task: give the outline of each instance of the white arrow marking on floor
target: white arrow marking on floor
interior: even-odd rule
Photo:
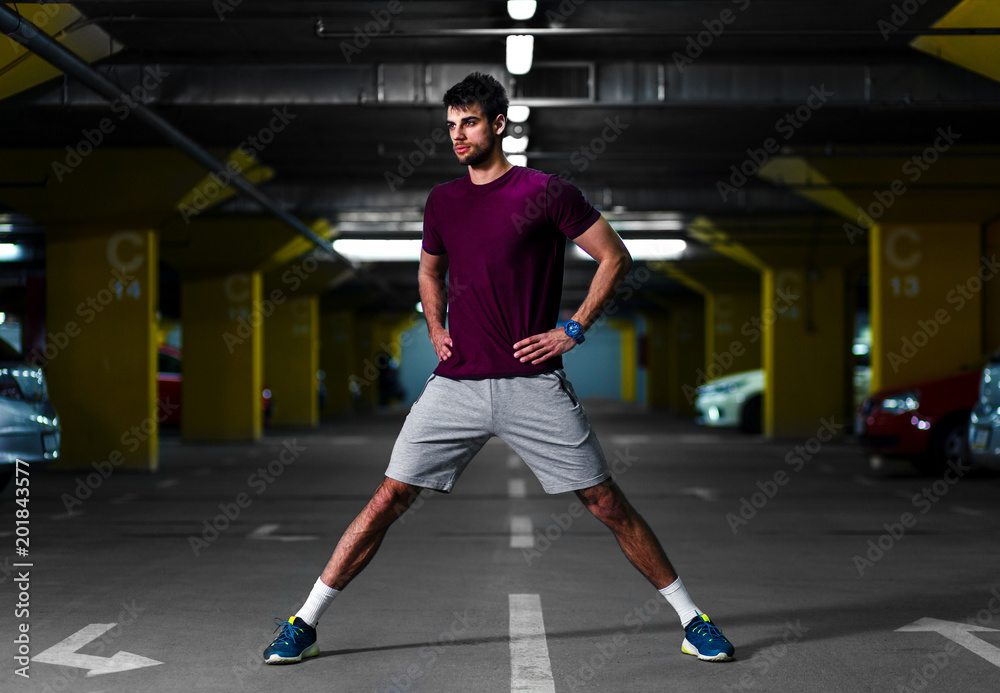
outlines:
[[[287,542],[314,540],[319,537],[312,535],[274,535],[280,525],[278,524],[266,524],[260,526],[248,535],[248,538],[262,540],[273,540]]]
[[[510,498],[525,498],[527,494],[526,484],[525,479],[517,478],[508,480],[508,494]]]
[[[970,631],[987,631],[998,632],[994,629],[974,625],[948,621],[925,617],[920,619],[913,623],[897,629],[897,632],[913,632],[928,631],[937,632],[983,658],[995,666],[1000,667],[1000,649],[972,635]]]
[[[710,502],[717,500],[718,492],[714,489],[703,487],[692,487],[683,489],[679,492],[683,495],[691,495]]]
[[[511,527],[510,548],[534,548],[533,529],[533,524],[530,516],[511,515]]]
[[[509,594],[509,619],[511,670],[511,693],[555,693],[555,689],[547,646],[540,598],[539,594]]]
[[[33,657],[31,661],[74,667],[88,670],[87,675],[89,677],[162,664],[162,662],[131,653],[120,651],[111,657],[102,657],[76,652],[118,624],[109,624],[90,624],[64,640]]]

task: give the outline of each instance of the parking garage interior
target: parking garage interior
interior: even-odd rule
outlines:
[[[524,19],[506,1],[83,1],[0,4],[0,335],[46,383],[59,437],[42,440],[47,460],[31,466],[31,513],[38,559],[29,681],[13,647],[0,672],[15,690],[283,690],[338,678],[330,690],[550,691],[741,690],[993,690],[1000,640],[989,633],[995,575],[988,560],[994,476],[986,415],[968,422],[1000,338],[1000,135],[1000,5],[990,0],[539,0]],[[677,661],[674,625],[663,614],[628,625],[629,604],[643,611],[649,595],[597,524],[546,531],[569,500],[547,496],[498,440],[485,448],[456,492],[412,513],[339,621],[350,626],[306,671],[269,671],[253,654],[267,644],[270,618],[293,614],[340,533],[381,478],[396,432],[436,364],[416,283],[425,201],[434,186],[467,174],[453,154],[440,97],[474,70],[495,75],[508,89],[512,108],[503,148],[512,163],[559,175],[576,185],[622,237],[636,263],[584,343],[565,356],[566,371],[590,412],[609,459],[624,460],[619,481],[679,555],[729,636],[748,647],[733,665],[706,673]],[[549,637],[542,673],[519,678],[508,595],[541,594]],[[4,597],[13,607],[19,488],[14,478],[0,496]],[[597,265],[569,243],[559,324],[582,304]],[[222,622],[236,643],[206,657],[169,638],[205,615]],[[165,578],[174,568],[210,585],[173,614],[192,584]],[[118,669],[100,661],[122,650],[157,662]],[[743,387],[759,376],[753,395],[700,405]],[[513,492],[508,477],[524,471],[529,490]],[[579,602],[595,603],[582,620],[569,617]],[[88,597],[84,586],[107,578],[109,586]],[[898,416],[880,433],[879,408]],[[467,564],[445,549],[464,541]],[[809,669],[828,647],[834,663]],[[139,615],[121,614],[127,600],[140,602]],[[879,624],[851,629],[869,612]],[[436,664],[415,656],[429,645]]]

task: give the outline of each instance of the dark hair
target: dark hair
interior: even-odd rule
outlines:
[[[443,102],[446,108],[450,107],[462,110],[466,110],[474,104],[479,104],[485,117],[491,122],[500,114],[507,116],[509,101],[506,91],[502,84],[491,75],[477,72],[473,72],[460,82],[451,87],[444,95]]]

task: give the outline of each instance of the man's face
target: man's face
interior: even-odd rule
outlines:
[[[493,124],[486,119],[479,104],[474,104],[467,110],[459,110],[453,107],[449,107],[447,113],[447,123],[455,152],[459,163],[463,165],[476,166],[483,163],[490,157],[498,139]]]

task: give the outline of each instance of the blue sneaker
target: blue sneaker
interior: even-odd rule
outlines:
[[[700,614],[685,627],[686,636],[681,648],[683,653],[697,656],[699,660],[712,661],[727,661],[733,659],[735,651],[734,647],[706,614]]]
[[[280,664],[301,662],[302,658],[316,656],[320,651],[316,644],[317,636],[315,628],[295,616],[288,621],[281,621],[276,618],[275,622],[280,630],[279,634],[264,652],[265,664]]]

